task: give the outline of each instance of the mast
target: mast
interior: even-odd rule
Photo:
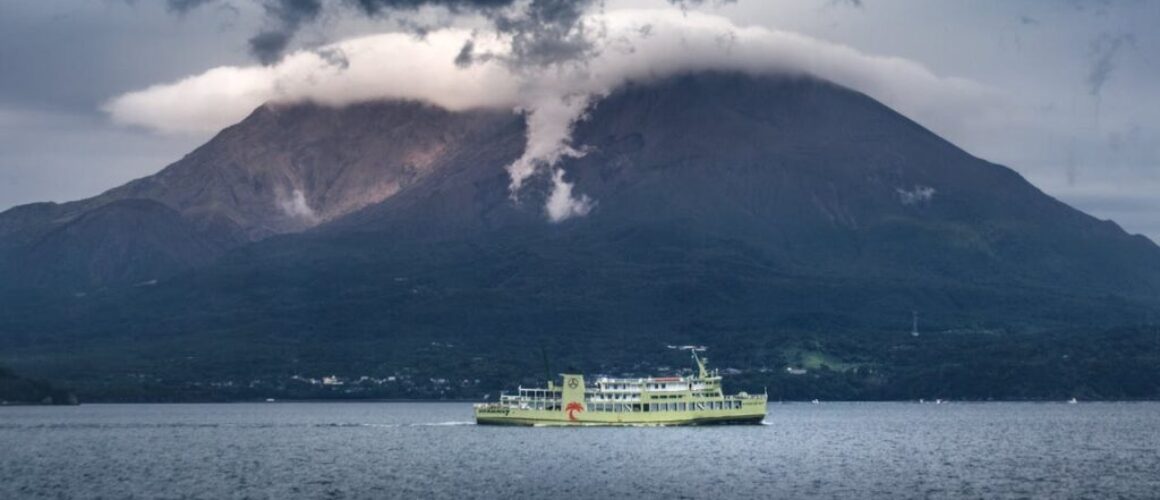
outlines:
[[[668,348],[673,349],[690,351],[693,360],[698,368],[698,377],[703,379],[708,377],[709,375],[708,371],[706,367],[707,359],[700,358],[697,353],[706,351],[707,347],[701,346],[686,345],[684,346],[675,346],[669,345]]]
[[[549,391],[553,389],[553,385],[554,385],[550,370],[548,358],[546,353],[546,349],[541,345],[541,351],[548,388]]]

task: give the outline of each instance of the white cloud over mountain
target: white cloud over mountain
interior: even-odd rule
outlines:
[[[548,214],[553,221],[584,214],[593,201],[576,194],[555,165],[560,158],[583,154],[582,145],[570,144],[570,127],[584,112],[586,104],[628,81],[642,81],[682,72],[710,70],[813,75],[862,91],[952,139],[984,123],[1004,99],[998,92],[968,80],[937,75],[920,64],[901,58],[870,55],[849,47],[790,32],[737,25],[723,17],[695,11],[663,10],[614,10],[592,15],[585,24],[598,30],[596,54],[585,60],[545,66],[520,66],[507,63],[511,41],[501,34],[450,28],[422,35],[391,33],[349,39],[313,50],[294,52],[273,66],[221,66],[197,75],[119,95],[103,106],[116,123],[145,127],[165,134],[202,133],[217,130],[236,122],[262,103],[309,100],[334,105],[386,98],[425,100],[450,109],[481,107],[517,108],[529,113],[528,145],[524,157],[509,167],[515,197],[525,178],[540,172],[550,173],[555,186]],[[470,40],[474,63],[456,65],[456,59]]]
[[[668,10],[617,10],[594,15],[590,23],[604,28],[599,54],[582,64],[543,68],[510,68],[485,54],[502,54],[508,49],[502,36],[457,29],[438,30],[421,37],[404,33],[390,33],[349,39],[314,50],[295,52],[274,66],[222,66],[171,83],[163,83],[112,98],[104,108],[116,122],[171,133],[214,131],[236,122],[265,101],[311,100],[338,105],[380,98],[424,99],[448,108],[527,106],[547,92],[556,94],[601,93],[628,80],[639,80],[696,70],[732,70],[756,73],[808,73],[862,91],[936,129],[958,129],[963,121],[998,102],[998,93],[970,80],[939,76],[917,63],[900,58],[870,55],[845,46],[789,32],[735,25],[726,18],[703,13]],[[475,42],[476,62],[465,68],[454,62],[467,39]]]

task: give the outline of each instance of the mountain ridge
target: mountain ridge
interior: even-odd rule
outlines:
[[[156,201],[180,213],[199,238],[218,242],[225,250],[279,234],[299,232],[389,197],[438,167],[443,157],[478,140],[474,135],[486,130],[491,122],[516,120],[516,115],[506,111],[480,110],[453,113],[429,104],[411,101],[370,102],[353,108],[336,108],[308,103],[294,105],[272,104],[262,105],[241,122],[223,130],[204,145],[153,175],[138,179],[91,198],[65,203],[43,203],[18,206],[0,213],[0,249],[0,256],[15,261],[9,253],[37,245],[42,238],[88,213],[120,200],[140,199]],[[92,279],[81,279],[71,284],[75,288],[111,285],[127,286],[141,280],[164,278],[199,266],[179,265],[158,269],[154,275],[106,276],[97,270]],[[43,282],[25,278],[20,270],[8,268],[10,280],[35,286]],[[128,255],[114,266],[126,267],[134,256]],[[180,254],[180,247],[166,250]]]

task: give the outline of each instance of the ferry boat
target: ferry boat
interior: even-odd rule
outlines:
[[[707,370],[707,359],[697,356],[702,347],[684,346],[691,352],[697,371],[696,375],[685,377],[610,378],[602,377],[589,386],[581,374],[564,373],[559,385],[549,379],[546,388],[519,388],[516,394],[501,394],[499,401],[473,405],[477,424],[539,426],[699,425],[712,424],[761,424],[766,414],[767,394],[753,395],[742,392],[735,395],[725,395],[722,390],[722,378],[717,370]]]

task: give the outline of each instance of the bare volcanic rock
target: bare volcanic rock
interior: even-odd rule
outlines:
[[[161,241],[175,231],[153,234],[147,228],[117,235],[124,251],[114,254],[85,254],[101,245],[78,241],[68,261],[37,260],[34,268],[16,264],[19,254],[37,255],[39,248],[55,245],[63,234],[77,235],[78,225],[89,228],[96,211],[122,200],[152,200],[172,209],[192,236],[212,243],[209,247],[193,246],[188,251],[213,248],[204,255],[172,259],[170,267],[143,266],[157,272],[154,278],[164,278],[195,264],[212,261],[225,249],[278,234],[301,231],[387,199],[441,168],[450,158],[462,156],[477,148],[482,138],[496,129],[519,129],[523,123],[517,115],[506,111],[470,111],[455,113],[417,102],[374,102],[341,109],[311,104],[261,106],[242,122],[224,130],[206,144],[160,172],[88,199],[64,204],[40,203],[16,207],[0,214],[0,276],[10,286],[57,284],[74,288],[110,285],[127,285],[139,277],[135,272],[107,275],[101,273],[141,268],[137,261],[155,262],[154,255],[135,255],[135,251],[164,245],[177,248],[189,242],[183,238]],[[98,216],[103,223],[128,212],[113,209]]]

